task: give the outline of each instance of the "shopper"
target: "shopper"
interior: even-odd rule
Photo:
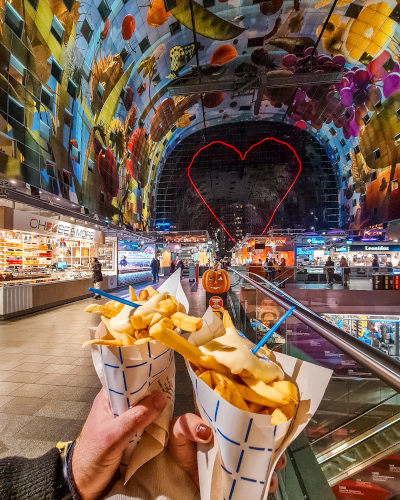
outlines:
[[[272,258],[269,258],[271,259],[267,262],[265,263],[267,264],[268,278],[270,281],[274,281],[275,279],[275,271]]]
[[[177,269],[181,268],[181,279],[183,278],[184,268],[184,264],[182,259],[180,259],[177,265]]]
[[[331,258],[330,255],[325,265],[326,274],[327,276],[328,286],[333,286],[334,267],[334,263]]]
[[[347,287],[348,285],[350,272],[350,268],[348,263],[345,257],[343,255],[340,260],[340,266],[342,270],[342,277],[344,285],[344,287]]]
[[[170,267],[170,274],[172,274],[176,271],[176,267],[175,262],[174,260],[171,260]]]
[[[373,260],[372,263],[372,270],[373,274],[378,274],[380,269],[380,267],[379,260],[377,255],[375,255]]]
[[[103,280],[102,272],[101,269],[102,267],[100,262],[99,262],[97,257],[92,257],[91,260],[91,266],[93,281],[93,285],[95,289],[100,289],[100,284]],[[97,300],[102,298],[100,295],[96,293],[93,297]]]
[[[150,265],[152,272],[153,278],[153,282],[154,284],[157,280],[158,274],[158,270],[159,264],[157,259],[153,258]]]
[[[387,261],[386,266],[387,267],[386,272],[389,274],[393,274],[393,265],[391,261],[389,261],[391,260]]]
[[[285,282],[288,277],[287,275],[286,277],[286,262],[285,258],[282,258],[280,263],[279,272],[279,278],[281,281],[280,287],[283,288],[285,287]]]

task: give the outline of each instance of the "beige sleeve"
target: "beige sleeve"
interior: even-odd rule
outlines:
[[[105,498],[109,500],[182,500],[200,500],[200,493],[196,485],[187,473],[180,468],[177,464],[170,456],[166,450],[165,450],[138,469],[125,486],[122,479],[117,482],[109,494]]]

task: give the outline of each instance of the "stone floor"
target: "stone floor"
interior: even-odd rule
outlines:
[[[92,363],[90,350],[82,349],[82,343],[88,339],[87,327],[97,325],[99,316],[85,313],[84,308],[94,300],[86,299],[49,310],[0,323],[0,457],[16,455],[32,458],[45,453],[59,441],[72,440],[77,436],[91,407],[92,402],[101,387]],[[191,384],[182,358],[176,354],[176,394],[175,415],[194,410]],[[187,279],[183,279],[182,283],[189,300],[191,314],[202,316],[205,310],[205,293],[200,284],[189,284]],[[129,293],[126,288],[118,291],[118,295],[125,296]],[[148,284],[143,284],[133,287],[139,291]]]

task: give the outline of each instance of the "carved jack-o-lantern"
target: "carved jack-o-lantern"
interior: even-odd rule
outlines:
[[[211,293],[221,294],[229,290],[230,286],[230,279],[228,273],[224,270],[220,270],[216,271],[212,270],[207,270],[203,275],[202,280],[203,288],[207,291]]]

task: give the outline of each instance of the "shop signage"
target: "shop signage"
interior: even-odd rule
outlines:
[[[10,186],[8,180],[4,180],[0,180],[0,198],[7,198],[8,193],[8,189]]]
[[[101,232],[85,227],[44,217],[27,212],[14,210],[14,216],[13,227],[15,230],[26,231],[41,234],[51,234],[60,236],[88,241],[95,243],[99,241],[100,239]]]
[[[304,256],[308,256],[313,255],[313,251],[315,251],[311,248],[297,247],[296,252],[297,255],[299,256],[303,255]]]
[[[318,245],[326,243],[324,242],[326,241],[322,238],[311,238],[307,239],[307,242],[311,244],[316,244]]]
[[[279,237],[269,237],[265,239],[265,246],[273,245],[282,245],[286,244],[287,240],[287,238]]]
[[[349,247],[351,251],[356,252],[360,252],[362,251],[374,253],[375,252],[395,252],[393,251],[399,252],[400,250],[400,246],[398,245],[388,245],[380,244],[374,245],[370,244],[372,245],[352,245]]]
[[[335,247],[335,251],[338,253],[343,253],[348,252],[348,247],[346,246],[343,246],[339,247]]]

